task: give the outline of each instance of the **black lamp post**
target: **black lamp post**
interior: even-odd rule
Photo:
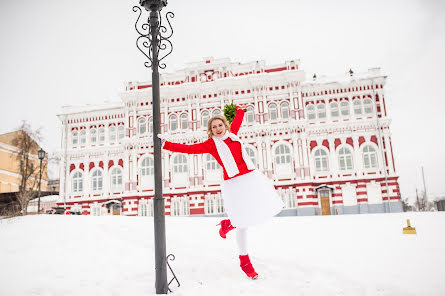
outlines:
[[[140,4],[146,11],[150,11],[149,17],[144,21],[139,22],[142,14],[142,9],[137,6],[132,7],[134,12],[139,11],[139,15],[135,25],[135,29],[140,36],[137,39],[136,44],[139,50],[148,58],[149,62],[144,63],[145,66],[152,69],[152,90],[153,112],[153,134],[154,156],[154,181],[155,186],[154,207],[154,224],[155,246],[155,261],[156,277],[155,286],[157,294],[166,294],[168,290],[167,275],[166,241],[165,226],[165,206],[162,191],[162,178],[161,143],[157,136],[161,132],[160,125],[160,99],[159,68],[163,69],[167,66],[160,62],[173,51],[172,43],[169,40],[173,33],[169,18],[175,17],[172,12],[168,12],[165,17],[169,25],[169,29],[162,25],[162,17],[160,12],[167,4],[167,0],[140,0]],[[166,53],[159,59],[159,52],[165,50]]]
[[[40,213],[40,204],[41,186],[42,168],[42,161],[45,157],[45,151],[41,148],[38,152],[38,157],[40,161],[40,172],[38,188],[38,203],[37,212]]]

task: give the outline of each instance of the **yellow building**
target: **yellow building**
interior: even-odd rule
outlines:
[[[14,146],[14,139],[19,135],[20,131],[16,131],[14,132],[6,133],[0,135],[0,193],[11,193],[19,191],[21,182],[21,163],[17,156],[19,152],[18,148]],[[37,149],[32,149],[29,159],[31,161],[31,165],[35,168],[35,173],[30,178],[27,188],[37,190],[37,186],[38,182],[40,161],[36,152],[41,148],[36,144]],[[48,191],[46,163],[47,158],[44,158],[42,165],[42,170],[41,191]]]

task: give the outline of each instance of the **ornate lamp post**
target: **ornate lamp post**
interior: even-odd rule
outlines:
[[[40,170],[38,188],[38,203],[37,212],[40,213],[40,204],[41,186],[42,168],[42,161],[45,157],[45,151],[41,148],[38,152],[38,157],[40,161]]]
[[[137,38],[136,45],[141,52],[147,57],[149,61],[144,63],[145,66],[152,69],[152,90],[153,112],[153,132],[154,154],[154,181],[155,186],[154,207],[155,259],[156,279],[155,286],[157,294],[166,294],[168,290],[167,275],[166,239],[165,230],[165,207],[162,192],[161,141],[157,138],[157,134],[161,133],[160,124],[160,99],[159,68],[163,69],[167,66],[160,62],[173,51],[172,43],[169,40],[173,33],[169,18],[175,17],[172,12],[168,12],[165,17],[169,25],[169,29],[162,25],[162,17],[160,12],[167,4],[167,0],[140,0],[140,4],[145,10],[150,11],[149,18],[145,21],[140,21],[142,13],[142,9],[138,6],[133,7],[133,12],[139,12],[138,18],[135,24],[135,29],[140,36]],[[159,59],[159,52],[165,50],[166,53]]]

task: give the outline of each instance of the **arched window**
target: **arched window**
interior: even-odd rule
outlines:
[[[187,168],[187,159],[184,155],[180,154],[178,154],[174,157],[173,164],[173,169],[174,173],[186,173],[188,169]]]
[[[272,120],[277,120],[277,108],[275,104],[270,104],[269,107],[269,119]]]
[[[90,143],[92,144],[96,144],[97,140],[97,137],[96,130],[97,129],[93,128],[91,129],[90,130]]]
[[[149,120],[149,132],[153,132],[153,117],[150,117]]]
[[[181,128],[182,130],[186,130],[188,127],[188,118],[187,114],[183,113],[185,114],[181,114],[180,118],[181,122]]]
[[[328,171],[328,156],[326,152],[322,149],[317,149],[314,154],[315,166],[316,173],[317,172],[321,172]]]
[[[368,98],[364,100],[364,111],[366,114],[370,114],[373,113],[373,103],[371,99]]]
[[[125,127],[123,125],[119,125],[121,126],[118,126],[118,139],[120,140],[124,138],[125,136]]]
[[[208,171],[213,171],[218,169],[218,164],[214,158],[209,154],[206,154],[205,158],[205,162],[206,168]]]
[[[216,109],[212,112],[212,116],[215,116],[221,114],[221,110],[217,109]]]
[[[95,170],[92,175],[92,190],[94,191],[98,191],[102,190],[102,172],[99,170]]]
[[[116,141],[116,130],[115,126],[110,126],[109,129],[109,141],[112,143]]]
[[[78,133],[77,131],[73,131],[72,134],[72,145],[77,145],[78,143]]]
[[[321,103],[317,105],[317,115],[319,119],[323,119],[326,118],[326,111],[325,104]]]
[[[247,108],[246,115],[246,121],[249,123],[253,123],[255,121],[254,114],[254,108],[252,106],[248,106]]]
[[[252,148],[246,147],[246,149],[245,147],[246,151],[250,158],[253,164],[256,166],[256,159],[254,150]]]
[[[178,126],[177,120],[177,116],[175,115],[171,115],[170,118],[170,130],[173,131],[177,130]]]
[[[99,141],[100,143],[104,143],[105,141],[105,131],[104,127],[100,127],[98,130],[98,135]]]
[[[291,160],[290,151],[289,147],[283,144],[282,144],[275,148],[275,162],[277,165],[286,164],[290,164]]]
[[[288,119],[289,117],[289,104],[286,102],[285,102],[281,104],[281,117],[284,119]]]
[[[340,103],[341,115],[344,116],[348,116],[349,114],[349,102],[345,100]]]
[[[356,115],[361,115],[362,113],[362,105],[360,99],[357,99],[353,101],[353,107],[355,116]]]
[[[377,168],[377,153],[375,149],[375,148],[370,145],[366,145],[363,149],[363,160],[364,166],[366,169],[373,168]]]
[[[314,105],[310,104],[307,107],[307,112],[308,120],[314,120],[316,117],[315,113],[315,109]]]
[[[154,162],[152,158],[148,157],[147,157],[143,159],[141,163],[141,175],[143,176],[154,175]]]
[[[83,128],[80,132],[80,143],[81,145],[85,145],[86,143],[86,130],[84,129]]]
[[[111,190],[114,191],[120,191],[122,188],[122,169],[118,167],[116,167],[112,169],[111,174]]]
[[[207,129],[207,126],[209,118],[209,112],[207,111],[203,111],[202,114],[202,120],[203,128]]]
[[[339,116],[339,110],[338,103],[334,102],[333,101],[330,105],[331,115],[332,118],[335,118]]]
[[[350,150],[350,149],[343,147],[341,149],[340,148],[338,153],[339,157],[339,166],[340,170],[351,170],[352,168],[352,154]]]
[[[84,191],[83,190],[83,178],[82,173],[78,171],[77,173],[76,171],[72,178],[72,192],[76,193]]]
[[[138,122],[138,126],[139,134],[144,134],[146,131],[146,122],[145,118],[141,117],[142,118],[139,118]]]

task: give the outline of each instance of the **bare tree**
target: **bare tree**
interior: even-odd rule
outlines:
[[[40,174],[40,167],[39,160],[34,157],[39,149],[38,142],[42,141],[41,131],[40,129],[32,130],[31,126],[24,120],[17,131],[16,135],[12,141],[12,143],[18,150],[16,156],[11,156],[16,158],[17,162],[20,166],[19,175],[20,173],[20,183],[19,192],[17,192],[16,196],[19,207],[20,213],[26,214],[29,201],[37,196],[37,192]],[[47,167],[47,158],[42,163],[42,172],[45,172]]]

